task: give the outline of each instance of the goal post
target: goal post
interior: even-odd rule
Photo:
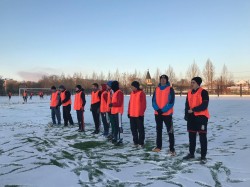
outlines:
[[[26,91],[27,93],[27,97],[30,97],[30,93],[33,93],[33,96],[37,96],[40,92],[43,92],[44,95],[50,95],[51,93],[51,88],[29,88],[21,87],[23,88],[19,88],[19,103],[23,102],[22,101],[23,96],[23,92]]]

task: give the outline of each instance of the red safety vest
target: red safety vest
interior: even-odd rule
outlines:
[[[74,110],[81,110],[81,109],[83,106],[83,101],[81,97],[82,93],[82,91],[78,92],[75,94],[74,106]]]
[[[107,101],[105,101],[104,96],[106,95],[107,96],[108,95],[107,91],[103,91],[101,95],[100,111],[102,113],[108,112],[107,107]]]
[[[112,95],[111,90],[107,92],[107,104],[106,108],[108,109],[106,109],[108,113],[109,111],[110,113],[111,109],[109,105],[110,104],[112,99]]]
[[[61,97],[61,101],[63,101],[66,97],[65,92],[67,91],[65,90],[66,91],[61,92],[60,97]],[[71,97],[67,102],[62,104],[62,106],[69,106],[67,105],[71,104]]]
[[[194,109],[193,108],[198,106],[202,104],[202,97],[201,95],[203,88],[200,87],[196,92],[197,93],[192,94],[192,90],[189,91],[187,96],[188,98],[188,102],[190,109]],[[195,116],[199,116],[202,115],[208,117],[206,118],[210,118],[209,112],[208,109],[203,110],[205,111],[195,112],[194,113]]]
[[[139,113],[142,111],[141,106],[142,108],[141,103],[141,94],[145,94],[142,90],[138,90],[140,91],[133,92],[130,94],[130,98],[129,109],[128,114],[132,117],[140,117],[138,116],[143,115]]]
[[[101,91],[95,91],[97,92],[92,91],[91,96],[91,104],[96,104],[94,103],[100,102],[99,93]]]
[[[118,113],[123,114],[124,110],[124,99],[123,97],[122,104],[122,105],[118,107],[113,107],[115,106],[111,107],[111,114],[117,114]],[[111,103],[117,103],[118,97],[117,96],[120,91],[122,94],[123,94],[121,90],[119,90],[115,92],[112,97]]]
[[[51,99],[50,104],[51,107],[56,107],[58,104],[58,91],[55,91],[57,92],[53,92],[51,95]]]
[[[170,89],[171,87],[169,86],[167,87],[163,90],[161,90],[158,86],[155,91],[156,103],[159,107],[159,109],[163,109],[164,105],[165,107],[167,103],[168,105],[169,99]],[[172,107],[171,109],[161,115],[167,116],[168,115],[172,115],[174,111],[174,110]],[[158,113],[156,110],[155,113],[156,114],[158,115]]]

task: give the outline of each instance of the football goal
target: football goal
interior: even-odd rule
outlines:
[[[26,100],[32,100],[34,96],[35,97],[39,97],[41,101],[42,100],[48,96],[50,96],[51,92],[51,88],[19,88],[19,103],[24,103],[28,101]]]

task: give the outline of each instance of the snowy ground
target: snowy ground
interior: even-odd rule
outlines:
[[[37,186],[42,187],[58,186],[62,187],[79,186],[182,186],[194,187],[199,186],[222,186],[245,187],[250,186],[250,119],[249,114],[250,98],[230,97],[212,97],[210,103],[211,118],[209,122],[208,132],[208,164],[202,165],[196,161],[182,161],[182,157],[188,153],[188,137],[186,131],[186,124],[183,118],[183,113],[185,97],[176,97],[174,120],[177,157],[171,157],[167,155],[168,147],[168,139],[165,128],[162,153],[154,153],[150,151],[155,145],[155,125],[153,111],[150,101],[152,97],[148,97],[148,106],[145,116],[146,138],[146,144],[144,149],[133,148],[132,139],[126,114],[123,119],[124,135],[124,145],[117,147],[106,141],[100,136],[90,134],[94,128],[91,114],[89,110],[89,97],[87,97],[87,105],[85,115],[86,133],[77,133],[77,127],[71,128],[56,127],[52,129],[46,125],[50,122],[49,97],[42,100],[35,97],[26,104],[18,104],[18,97],[13,97],[10,103],[6,97],[0,97],[0,186]],[[71,112],[76,123],[75,110]],[[199,155],[199,144],[197,144],[197,158]],[[128,97],[126,96],[125,108],[127,108]]]

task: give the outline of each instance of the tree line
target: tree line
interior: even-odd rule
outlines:
[[[75,85],[79,84],[83,86],[87,94],[91,92],[91,88],[93,83],[101,84],[105,83],[109,80],[118,80],[122,89],[126,94],[130,93],[130,83],[135,80],[139,81],[144,89],[146,86],[146,80],[147,70],[141,72],[136,70],[133,72],[121,72],[118,68],[114,73],[109,71],[106,75],[102,72],[94,72],[90,75],[79,72],[72,75],[67,75],[67,76],[63,73],[60,75],[44,75],[40,80],[36,82],[32,81],[28,81],[22,82],[14,80],[4,80],[2,76],[0,76],[0,94],[5,96],[8,92],[12,92],[14,94],[18,94],[19,87],[36,88],[49,88],[53,85],[58,86],[62,84],[68,89],[74,90]],[[159,81],[159,77],[162,73],[168,75],[170,82],[177,92],[185,92],[189,88],[191,79],[196,76],[199,76],[203,78],[203,85],[211,92],[215,94],[219,87],[221,93],[225,92],[226,88],[235,84],[233,80],[232,72],[230,73],[226,65],[224,65],[219,76],[216,76],[215,67],[210,59],[207,60],[202,70],[198,66],[195,61],[189,66],[184,77],[178,77],[175,72],[172,66],[170,64],[165,70],[157,68],[154,73],[150,72],[151,74],[152,82],[154,86],[158,85]]]

